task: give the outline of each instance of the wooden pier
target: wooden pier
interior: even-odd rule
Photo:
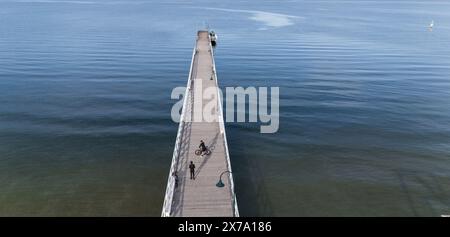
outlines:
[[[234,187],[223,116],[222,104],[216,74],[213,49],[208,31],[198,31],[197,40],[193,53],[191,65],[182,111],[181,117],[170,170],[162,213],[163,217],[176,216],[180,217],[209,216],[239,216]],[[208,122],[203,119],[195,119],[201,117],[205,105],[214,103],[214,122]],[[204,141],[206,145],[211,151],[210,155],[198,156],[194,152],[199,148],[200,140]],[[189,164],[191,160],[195,165],[195,179],[190,179]],[[205,99],[200,94],[206,90],[215,91],[214,96]],[[222,180],[224,187],[216,186],[222,173]],[[201,84],[201,90],[197,89]]]

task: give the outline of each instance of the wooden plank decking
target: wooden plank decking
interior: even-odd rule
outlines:
[[[191,79],[193,82],[189,90],[190,96],[187,96],[188,100],[185,107],[184,122],[180,126],[181,135],[179,151],[174,170],[176,170],[179,178],[178,186],[174,188],[170,211],[170,216],[235,216],[237,212],[235,205],[234,192],[232,183],[232,175],[226,174],[221,178],[226,187],[220,188],[216,186],[220,174],[224,171],[231,169],[227,155],[228,150],[225,135],[221,128],[220,121],[223,121],[221,108],[215,108],[216,112],[214,122],[208,122],[195,120],[195,117],[200,113],[194,105],[202,100],[203,108],[206,104],[211,103],[211,99],[205,99],[195,94],[200,94],[195,89],[201,81],[203,91],[213,88],[217,89],[217,84],[214,70],[215,68],[210,40],[208,31],[199,31],[191,70]],[[211,154],[201,157],[194,154],[200,143],[200,139],[204,141],[207,147],[211,149]],[[189,164],[192,160],[196,167],[195,176],[195,180],[190,180]],[[217,107],[221,103],[216,93],[213,99]]]

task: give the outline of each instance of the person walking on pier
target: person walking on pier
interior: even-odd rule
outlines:
[[[174,177],[175,185],[174,183],[176,189],[178,186],[178,179],[179,181],[178,176],[176,171],[172,173],[173,179]]]
[[[195,181],[195,164],[194,166],[193,161],[191,161],[189,166],[190,172],[190,179],[194,179]]]

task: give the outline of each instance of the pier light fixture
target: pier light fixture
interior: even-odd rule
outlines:
[[[216,185],[217,187],[221,188],[225,186],[225,185],[222,180],[222,175],[226,173],[231,173],[231,171],[227,171],[229,170],[222,172],[219,178],[219,180]]]

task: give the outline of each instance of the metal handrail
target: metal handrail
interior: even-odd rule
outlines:
[[[239,217],[239,213],[238,208],[236,195],[234,189],[233,172],[232,174],[231,164],[228,147],[224,122],[223,115],[222,100],[218,83],[216,70],[213,50],[211,42],[210,38],[210,49],[213,65],[213,71],[216,84],[218,100],[218,108],[219,126],[220,130],[223,135],[225,151],[225,153],[227,161],[227,168],[229,172],[228,174],[230,184],[230,188],[232,195],[232,204],[234,217]],[[208,35],[209,39],[210,37],[208,33]]]
[[[177,167],[180,149],[181,144],[181,140],[183,132],[185,115],[186,111],[187,103],[190,97],[190,90],[192,78],[192,74],[194,59],[196,52],[196,45],[193,50],[190,69],[188,80],[184,96],[184,100],[177,134],[172,160],[171,167],[169,173],[164,201],[161,217],[170,217],[171,215],[173,199],[175,188],[175,179],[172,174],[177,170]]]

